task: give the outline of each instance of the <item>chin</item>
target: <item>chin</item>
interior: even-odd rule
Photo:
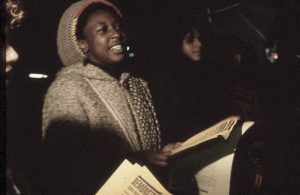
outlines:
[[[125,58],[125,55],[119,55],[121,56],[117,56],[112,59],[112,60],[114,63],[118,63],[122,62]]]
[[[193,58],[192,60],[195,62],[198,62],[202,59],[200,58]]]

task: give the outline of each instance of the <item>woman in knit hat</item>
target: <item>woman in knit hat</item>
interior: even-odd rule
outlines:
[[[51,85],[45,97],[43,112],[43,125],[42,129],[45,151],[45,180],[44,193],[55,194],[92,194],[97,191],[124,158],[127,158],[132,161],[166,167],[171,148],[178,145],[170,144],[161,149],[160,131],[159,126],[151,99],[151,95],[146,82],[141,78],[129,71],[129,67],[125,62],[125,35],[122,29],[122,15],[118,8],[106,0],[82,0],[71,5],[64,13],[59,24],[57,42],[59,55],[65,67],[58,73],[56,79]]]

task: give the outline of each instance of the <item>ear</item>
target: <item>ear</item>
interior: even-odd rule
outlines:
[[[81,39],[81,40],[78,41],[78,45],[82,52],[86,54],[88,50],[89,50],[88,45],[86,41]]]

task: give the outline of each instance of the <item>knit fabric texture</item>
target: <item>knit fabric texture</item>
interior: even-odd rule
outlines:
[[[152,97],[147,84],[143,79],[139,78],[133,77],[129,78],[127,83],[129,92],[130,95],[126,97],[130,106],[137,125],[138,133],[141,139],[141,145],[143,150],[147,150],[154,151],[160,149],[161,145],[161,136],[160,132],[159,125],[154,107],[152,101]],[[124,93],[127,94],[129,93]]]
[[[65,67],[79,62],[83,62],[85,55],[79,47],[78,42],[76,35],[76,29],[79,17],[83,11],[93,3],[97,3],[105,5],[113,8],[120,17],[122,17],[122,14],[118,8],[111,3],[105,0],[83,0],[75,3],[70,6],[64,13],[60,20],[57,35],[57,43],[58,53],[61,60]]]

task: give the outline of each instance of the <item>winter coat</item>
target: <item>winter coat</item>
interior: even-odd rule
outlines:
[[[116,167],[129,153],[142,150],[158,150],[160,141],[158,125],[157,120],[152,121],[158,132],[154,133],[143,132],[141,125],[144,125],[139,117],[144,117],[137,108],[132,106],[134,96],[132,91],[126,88],[130,80],[140,84],[138,89],[144,91],[147,100],[151,102],[151,96],[146,83],[143,79],[131,76],[127,73],[122,73],[119,81],[101,69],[91,64],[85,64],[80,63],[62,69],[58,74],[56,79],[51,85],[45,97],[43,112],[43,122],[42,132],[44,140],[45,157],[46,183],[44,190],[49,193],[64,194],[72,193],[81,194],[95,193]],[[53,181],[53,177],[59,179]]]

